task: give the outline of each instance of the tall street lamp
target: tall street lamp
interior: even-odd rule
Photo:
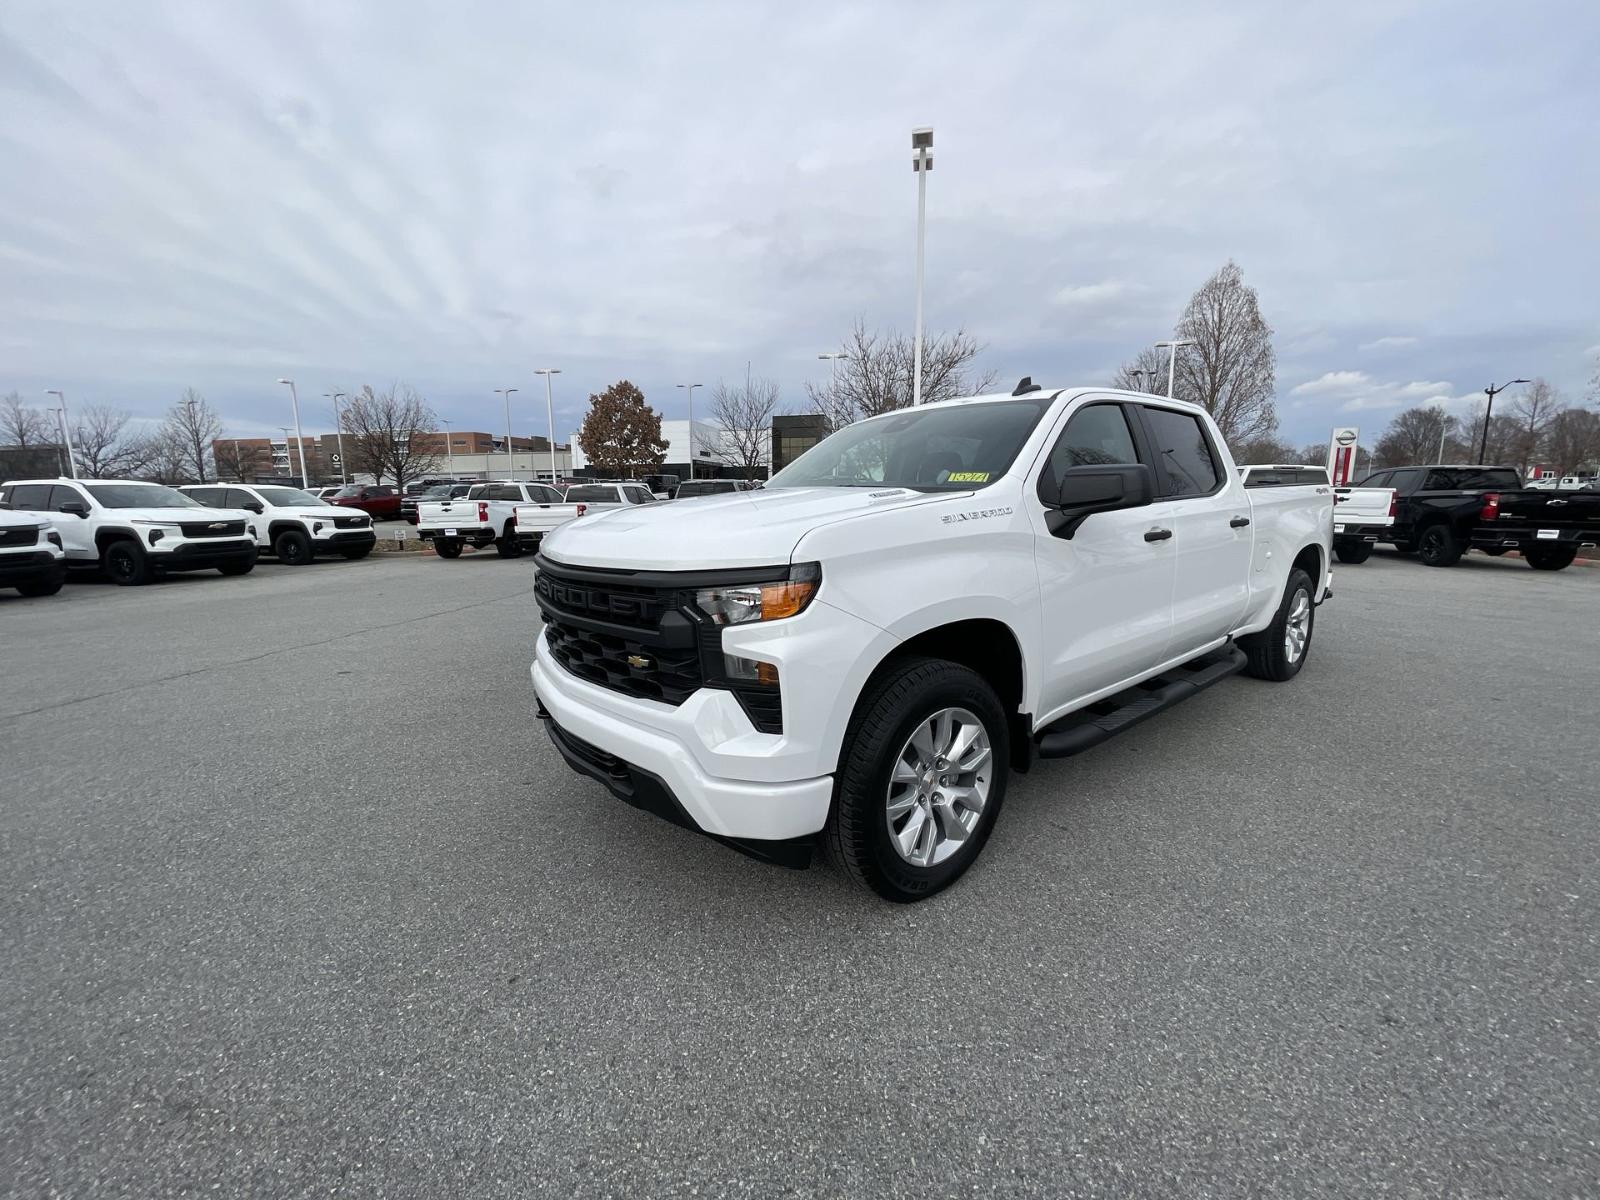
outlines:
[[[555,486],[558,478],[557,467],[555,430],[553,420],[552,375],[561,373],[560,369],[550,368],[535,369],[535,375],[541,375],[545,378],[547,395],[547,413],[551,477],[551,485]]]
[[[1174,398],[1175,369],[1177,349],[1184,346],[1192,346],[1197,343],[1191,339],[1156,342],[1155,345],[1157,349],[1170,347],[1170,354],[1167,391],[1167,398]]]
[[[678,388],[686,390],[688,398],[688,441],[689,463],[689,477],[691,481],[695,476],[693,413],[693,390],[704,385],[699,383],[691,384],[676,384]]]
[[[503,395],[505,404],[506,434],[506,448],[508,456],[508,464],[509,478],[514,481],[515,477],[510,409],[510,396],[519,390],[516,388],[506,388],[502,389],[494,389],[495,393]]]
[[[445,425],[446,429],[446,436],[448,469],[451,481],[455,482],[455,474],[453,464],[453,444],[452,433],[450,427],[452,423],[448,420],[441,419],[441,424]]]
[[[299,452],[301,475],[301,488],[310,487],[310,480],[306,464],[303,435],[301,429],[298,407],[297,393],[294,382],[286,378],[279,378],[277,382],[288,386],[291,392],[291,399],[295,434]]]
[[[913,164],[918,177],[918,198],[914,359],[913,405],[920,405],[922,382],[923,317],[926,176],[932,167],[933,127],[917,127],[912,130],[912,147],[916,154]]]
[[[1499,386],[1491,385],[1484,389],[1488,399],[1480,441],[1478,465],[1483,465],[1485,460],[1487,440],[1494,399],[1497,394],[1516,384],[1525,384],[1532,381],[1519,378]]]
[[[345,392],[332,392],[323,394],[332,400],[336,421],[336,435],[340,465],[341,485],[348,482],[346,472],[346,460],[342,440],[342,416],[338,400],[345,397]]]
[[[78,478],[76,469],[75,458],[70,436],[70,432],[67,405],[62,390],[48,389],[47,394],[55,395],[60,401],[59,416],[59,423],[66,448],[70,477],[74,479]]]
[[[825,360],[830,361],[830,391],[836,386],[837,370],[837,361],[849,356],[843,352],[833,352],[829,353],[822,353],[817,356],[819,360]]]

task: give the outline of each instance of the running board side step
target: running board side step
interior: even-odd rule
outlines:
[[[1086,751],[1146,719],[1181,702],[1245,668],[1248,656],[1235,646],[1229,645],[1172,669],[1077,712],[1072,713],[1035,734],[1038,756],[1045,758],[1069,757]]]

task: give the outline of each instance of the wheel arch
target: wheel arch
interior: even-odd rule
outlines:
[[[267,533],[269,544],[275,542],[278,536],[285,531],[290,531],[302,533],[309,539],[311,535],[301,522],[285,518],[276,518],[269,523]]]
[[[1291,564],[1291,569],[1303,569],[1311,579],[1319,594],[1326,579],[1327,560],[1324,547],[1319,543],[1312,542],[1305,545],[1297,553]]]
[[[103,527],[95,531],[94,539],[97,552],[103,554],[106,548],[112,543],[118,541],[133,541],[142,551],[146,547],[133,529],[125,527]]]

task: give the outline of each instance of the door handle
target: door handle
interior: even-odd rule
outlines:
[[[1230,527],[1235,529],[1245,527],[1250,525],[1250,518],[1246,517],[1235,516],[1230,521]]]
[[[1152,543],[1166,540],[1172,538],[1172,530],[1163,528],[1156,528],[1148,531],[1143,535],[1146,542]]]

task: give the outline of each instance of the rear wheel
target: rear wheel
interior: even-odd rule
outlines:
[[[136,586],[147,584],[154,575],[147,557],[138,544],[129,539],[113,541],[102,551],[101,564],[105,575],[118,586]]]
[[[1254,677],[1276,682],[1286,681],[1294,677],[1303,665],[1309,650],[1314,630],[1315,608],[1312,598],[1314,585],[1306,572],[1297,568],[1291,570],[1279,608],[1271,624],[1265,630],[1239,638],[1239,644],[1249,658],[1245,671]]]
[[[447,559],[456,559],[461,556],[463,547],[459,541],[446,539],[434,539],[435,552],[439,557]]]
[[[1370,557],[1372,549],[1370,544],[1361,541],[1361,543],[1335,544],[1335,553],[1340,562],[1353,565],[1363,563]]]
[[[1525,560],[1532,569],[1543,571],[1559,571],[1570,565],[1576,559],[1576,547],[1529,547],[1523,552]]]
[[[522,552],[516,538],[516,530],[514,521],[508,521],[499,538],[495,543],[497,554],[503,558],[518,557]]]
[[[1417,544],[1417,552],[1423,564],[1433,567],[1447,567],[1455,565],[1463,555],[1465,548],[1447,525],[1441,523],[1428,526],[1420,533]]]
[[[280,563],[293,566],[306,565],[314,559],[313,550],[309,537],[300,529],[285,529],[276,536],[273,542],[274,551]]]
[[[875,681],[861,701],[847,733],[825,838],[834,856],[851,878],[893,902],[909,902],[926,898],[952,883],[974,862],[986,842],[1005,797],[1010,752],[1008,727],[1001,703],[987,681],[967,667],[938,659],[909,658],[892,666]]]

